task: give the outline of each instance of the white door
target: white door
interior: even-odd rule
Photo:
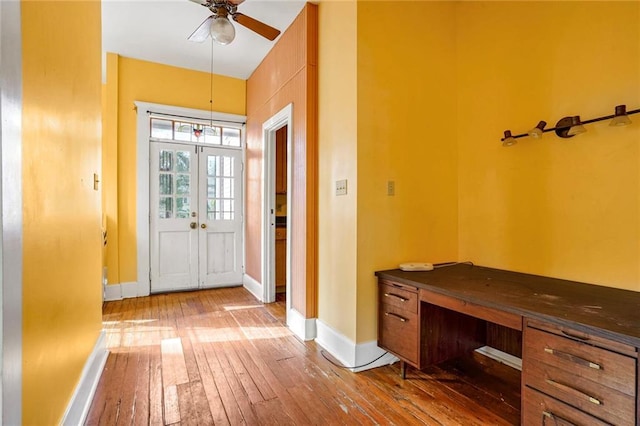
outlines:
[[[241,151],[229,149],[159,142],[151,142],[150,228],[151,292],[161,292],[232,285],[241,283],[242,271],[242,240]]]
[[[241,151],[208,147],[199,147],[199,171],[200,193],[199,210],[200,214],[199,245],[200,260],[199,275],[200,287],[218,287],[242,283],[242,205],[241,178],[242,174],[241,161]]]

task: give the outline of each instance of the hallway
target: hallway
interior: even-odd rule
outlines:
[[[320,347],[313,342],[300,342],[284,325],[284,302],[265,305],[258,302],[242,287],[183,293],[174,293],[105,303],[103,318],[110,354],[87,419],[87,425],[133,424],[137,425],[288,424],[455,424],[474,425],[519,423],[519,394],[489,395],[465,380],[457,365],[446,369],[432,367],[422,373],[411,369],[405,381],[399,380],[397,364],[356,374],[333,365],[323,357]],[[492,378],[478,370],[471,379],[483,383]]]

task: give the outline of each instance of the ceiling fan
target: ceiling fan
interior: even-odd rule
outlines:
[[[198,42],[203,42],[210,35],[214,41],[222,45],[230,44],[235,37],[235,29],[233,25],[229,20],[229,16],[235,21],[240,24],[262,36],[272,41],[280,34],[279,30],[237,11],[237,7],[245,0],[190,0],[208,8],[213,14],[206,19],[189,37],[188,40]]]

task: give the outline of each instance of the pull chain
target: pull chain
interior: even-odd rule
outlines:
[[[210,127],[213,127],[213,63],[214,45],[214,41],[212,36],[211,38],[211,50],[210,71],[210,102],[209,100],[210,106]]]

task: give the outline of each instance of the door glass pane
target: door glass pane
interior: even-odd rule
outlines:
[[[190,212],[190,198],[188,197],[177,197],[176,200],[176,208],[177,206],[176,218],[189,218]]]
[[[185,194],[189,194],[190,192],[190,175],[186,174],[178,174],[176,177],[176,194],[182,195]]]
[[[161,197],[159,201],[159,217],[162,219],[167,219],[172,218],[173,214],[173,197]]]
[[[221,134],[221,129],[218,127],[214,127],[206,126],[204,129],[204,142],[208,144],[214,144],[218,145],[220,144]]]
[[[172,128],[172,120],[166,120],[162,119],[152,118],[151,121],[151,137],[155,138],[164,139],[172,139],[173,135]]]
[[[190,172],[190,159],[191,151],[177,151],[176,156],[176,172]]]
[[[240,147],[240,129],[224,128],[222,135],[222,145],[229,146]]]
[[[208,176],[217,176],[217,171],[219,168],[219,157],[217,156],[209,156],[208,159],[207,167],[208,171]]]
[[[173,151],[165,150],[161,150],[159,154],[159,171],[172,171],[173,167]]]
[[[234,220],[235,216],[234,205],[234,178],[233,157],[226,156],[210,155],[207,159],[207,218],[210,220]]]
[[[231,157],[222,157],[223,159],[223,170],[221,175],[227,177],[232,177],[234,176],[233,165],[233,158]]]
[[[159,177],[159,191],[161,195],[169,195],[173,194],[173,175],[169,174],[160,174]]]
[[[192,131],[193,127],[190,123],[174,122],[174,139],[182,141],[190,141],[191,139]]]

